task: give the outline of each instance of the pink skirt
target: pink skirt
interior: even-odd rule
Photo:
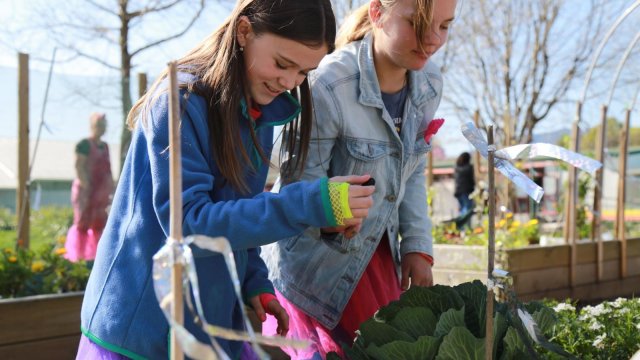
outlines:
[[[65,258],[71,261],[86,260],[94,260],[96,255],[97,247],[101,234],[91,228],[86,231],[82,231],[78,229],[77,225],[72,225],[67,234],[65,245],[66,251]]]

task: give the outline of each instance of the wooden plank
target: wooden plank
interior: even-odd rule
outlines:
[[[556,246],[533,246],[516,249],[511,249],[506,251],[507,257],[507,270],[511,272],[516,272],[539,269],[546,269],[551,267],[566,266],[570,262],[569,245],[558,245]]]
[[[525,272],[520,272],[512,273],[515,291],[517,295],[522,294],[533,293],[555,289],[566,288],[570,286],[569,279],[569,268],[565,266],[566,267],[557,267]]]
[[[0,358],[7,360],[15,359],[44,360],[67,360],[74,359],[76,356],[80,339],[80,333],[56,338],[0,346]]]
[[[631,277],[640,275],[640,257],[628,257],[627,260],[627,271],[626,275]],[[638,287],[640,288],[640,284]]]
[[[629,297],[633,296],[638,297],[640,294],[640,276],[630,276],[624,279],[620,279],[585,285],[577,285],[572,289],[568,287],[560,289],[549,290],[532,293],[518,293],[518,298],[523,301],[539,300],[546,298],[550,298],[559,300],[563,300],[568,298],[577,299],[584,301],[591,301],[609,299],[617,297]]]
[[[74,293],[51,295],[45,295],[14,299],[0,300],[0,345],[11,344],[29,341],[79,334],[80,330],[80,313],[83,293]]]
[[[556,246],[532,246],[516,249],[506,250],[507,258],[507,270],[511,272],[516,272],[540,269],[546,269],[551,267],[568,266],[570,263],[570,258],[569,245],[558,245]],[[597,260],[596,243],[581,243],[576,245],[577,264],[593,263]],[[620,242],[616,241],[607,241],[603,243],[603,260],[608,261],[618,259],[619,257]],[[627,259],[640,256],[640,239],[627,239]]]
[[[627,247],[627,258],[637,257],[640,256],[640,238],[633,238],[631,239],[626,239]]]
[[[518,294],[523,293],[531,293],[559,289],[569,286],[568,281],[568,266],[557,267],[527,271],[521,271],[512,273],[514,280],[514,285]],[[597,283],[597,263],[594,261],[590,263],[584,263],[576,265],[576,285],[585,285]],[[619,260],[604,261],[602,265],[604,271],[602,281],[609,281],[619,279]],[[633,263],[635,272],[640,272],[640,257],[631,259],[629,263]],[[640,289],[640,283],[637,288]]]

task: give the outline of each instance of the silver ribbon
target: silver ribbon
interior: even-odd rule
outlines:
[[[536,184],[524,174],[514,167],[507,159],[500,157],[499,152],[496,152],[495,161],[495,167],[518,187],[522,189],[533,199],[538,203],[539,203],[543,195],[544,191],[541,187]],[[479,151],[482,156],[486,158],[488,157],[489,145],[479,130],[474,125],[471,121],[462,125],[462,132],[466,139],[472,143],[475,148]]]
[[[512,165],[510,161],[515,159],[528,152],[529,159],[542,156],[548,157],[563,161],[573,166],[588,172],[593,173],[602,167],[602,163],[577,153],[568,150],[559,146],[546,143],[535,143],[531,144],[522,144],[509,147],[495,151],[495,167],[508,178],[517,186],[522,189],[533,199],[539,203],[545,191]],[[462,125],[462,133],[485,158],[488,156],[489,146],[481,132],[476,128],[472,122],[468,122]]]
[[[273,346],[297,348],[305,348],[309,346],[309,342],[305,341],[288,339],[280,336],[264,336],[255,334],[247,315],[244,306],[240,306],[243,318],[247,332],[224,328],[208,324],[205,317],[200,297],[200,291],[194,258],[189,245],[193,244],[203,249],[222,254],[228,269],[234,289],[235,295],[242,304],[241,287],[232,250],[228,241],[222,237],[215,238],[199,235],[186,237],[182,244],[173,239],[167,239],[166,244],[153,256],[153,276],[155,293],[164,314],[173,329],[184,353],[191,358],[210,360],[219,359],[225,360],[230,359],[215,339],[217,337],[229,340],[250,341],[253,349],[262,360],[270,358],[257,344],[263,344]],[[209,336],[212,346],[199,341],[181,325],[177,323],[171,314],[172,293],[171,282],[171,269],[174,264],[180,264],[184,267],[183,282],[185,291],[183,296],[189,309],[193,312],[194,307],[189,296],[192,292],[195,303],[196,323],[200,323],[203,329]]]
[[[528,158],[531,159],[538,157],[548,157],[563,161],[575,167],[593,174],[602,167],[602,163],[578,153],[571,151],[556,145],[545,143],[533,143],[531,144],[522,144],[513,146],[499,150],[495,155],[505,158],[514,159],[528,152]]]

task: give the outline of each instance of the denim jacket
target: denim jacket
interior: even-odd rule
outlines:
[[[399,277],[400,275],[400,257],[413,251],[432,255],[431,221],[428,216],[425,177],[426,154],[432,147],[423,140],[423,134],[433,117],[441,98],[442,78],[437,65],[430,62],[420,71],[409,72],[409,92],[404,110],[402,130],[399,135],[389,114],[384,107],[372,57],[372,38],[368,34],[363,40],[352,43],[324,58],[319,67],[309,75],[313,96],[316,125],[313,129],[309,152],[302,179],[307,180],[327,176],[371,174],[376,180],[376,189],[373,195],[374,203],[358,234],[349,240],[340,234],[326,235],[317,228],[310,228],[301,234],[263,247],[262,256],[269,269],[269,276],[275,286],[287,299],[330,329],[336,326],[346,305],[386,230]],[[292,179],[284,179],[285,184]]]

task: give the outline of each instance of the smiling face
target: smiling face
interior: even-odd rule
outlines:
[[[416,71],[423,68],[428,60],[447,40],[449,28],[454,19],[457,0],[434,0],[433,19],[422,41],[423,51],[422,51],[414,29],[415,7],[415,0],[398,0],[391,8],[383,9],[379,1],[372,0],[369,13],[374,27],[374,48],[376,56],[376,64],[383,62],[386,66]]]
[[[269,33],[255,34],[246,18],[240,18],[237,33],[237,40],[240,46],[244,48],[242,55],[244,59],[246,76],[245,95],[260,105],[267,105],[277,96],[287,90],[291,90],[303,82],[309,71],[315,69],[321,60],[328,52],[326,44],[316,48],[310,47],[302,43]]]

